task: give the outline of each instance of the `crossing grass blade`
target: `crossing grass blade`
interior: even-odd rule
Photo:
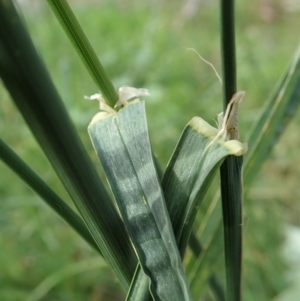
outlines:
[[[0,138],[0,159],[13,171],[35,192],[59,215],[94,249],[101,253],[97,245],[80,217],[46,184],[17,154]]]
[[[152,296],[150,295],[149,288],[149,284],[150,284],[148,276],[144,273],[140,264],[138,264],[137,267],[134,277],[133,277],[131,285],[126,297],[126,301],[150,301],[152,300]]]
[[[26,122],[76,206],[84,221],[106,260],[110,264],[126,291],[129,287],[137,262],[135,254],[123,224],[107,192],[89,158],[79,137],[42,61],[39,57],[25,28],[11,1],[0,1],[0,75],[15,104],[24,118]]]
[[[300,103],[300,44],[286,73],[276,87],[265,104],[260,116],[258,120],[252,128],[248,138],[248,142],[251,147],[249,152],[245,157],[245,169],[244,173],[245,185],[245,193],[247,193],[256,174],[263,162],[270,153],[270,151],[284,131],[290,121],[296,113]]]
[[[109,104],[114,105],[117,100],[117,95],[115,90],[96,54],[85,34],[74,14],[66,0],[47,0],[50,7],[56,16],[61,25],[74,47],[90,75],[102,93],[103,97],[106,99]]]
[[[214,275],[219,276],[219,274],[216,270],[217,265],[224,257],[223,249],[222,232],[222,225],[220,221],[212,234],[216,233],[216,235],[212,235],[208,241],[204,246],[205,250],[209,249],[209,252],[205,251],[200,253],[189,274],[191,280],[190,284],[193,296],[201,296],[204,290],[207,283],[207,280],[212,281],[211,276],[213,270]]]
[[[214,296],[216,301],[225,301],[225,295],[224,290],[220,282],[220,278],[218,273],[211,273],[212,264],[208,263],[205,267],[198,265],[198,269],[205,270],[208,275],[208,280],[209,286]],[[193,258],[199,258],[200,256],[207,255],[207,253],[203,251],[209,246],[200,244],[200,243],[193,231],[190,236],[189,243],[189,247],[192,252]],[[191,277],[194,281],[190,283],[191,292],[192,292],[192,296],[201,296],[202,291],[203,292],[207,282],[206,279],[200,279],[196,277]],[[194,273],[195,267],[193,263],[192,268],[192,272],[188,274],[197,274],[198,270]],[[212,244],[220,243],[221,239],[217,238],[216,243],[212,241]],[[216,246],[215,250],[218,252],[223,249]],[[197,292],[193,291],[194,285],[197,289]],[[186,267],[186,274],[188,270],[188,267]],[[204,259],[203,261],[205,262],[208,260]],[[195,285],[195,279],[197,280]],[[224,257],[220,256],[222,259]],[[215,258],[212,259],[215,260]]]
[[[176,301],[191,300],[189,289],[174,236],[171,224],[158,178],[153,160],[147,127],[144,102],[135,102],[127,105],[117,113],[104,118],[102,113],[94,117],[89,127],[89,134],[102,165],[129,234],[139,258],[142,267],[145,273],[150,279],[150,289],[154,300],[172,300]]]

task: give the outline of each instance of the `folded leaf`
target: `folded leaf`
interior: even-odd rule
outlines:
[[[162,187],[176,238],[181,254],[183,254],[187,244],[188,239],[195,216],[197,207],[202,200],[218,168],[224,160],[226,156],[231,155],[239,156],[243,154],[247,151],[247,146],[239,141],[235,140],[224,141],[225,138],[218,136],[219,131],[210,125],[200,117],[194,117],[186,126],[181,136],[170,161],[168,165],[162,181]]]
[[[125,226],[134,245],[144,272],[151,279],[150,290],[155,300],[172,300],[176,301],[191,300],[187,282],[175,240],[171,224],[153,161],[147,127],[144,102],[127,103],[117,114],[99,115],[95,116],[88,128],[91,139],[102,165],[124,221]]]

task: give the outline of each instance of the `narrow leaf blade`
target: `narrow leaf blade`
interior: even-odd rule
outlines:
[[[46,0],[53,11],[61,25],[74,47],[85,66],[91,77],[94,81],[102,93],[105,99],[112,105],[116,104],[117,99],[117,95],[112,83],[108,77],[95,52],[85,34],[74,14],[71,8],[66,0]]]
[[[96,250],[101,253],[97,245],[79,216],[38,176],[34,172],[13,150],[8,147],[2,139],[0,139],[0,159],[11,169],[33,190],[59,215],[85,240]]]
[[[136,264],[136,258],[123,224],[89,158],[79,137],[42,61],[37,53],[29,36],[12,2],[8,1],[0,1],[0,74],[3,82],[10,93],[13,100],[54,169],[81,214],[95,241],[101,250],[105,258],[113,268],[124,288],[128,289]]]

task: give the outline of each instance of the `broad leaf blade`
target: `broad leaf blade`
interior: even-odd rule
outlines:
[[[185,128],[167,168],[163,179],[162,184],[176,239],[180,246],[181,255],[186,247],[188,237],[189,237],[195,216],[197,207],[202,200],[218,168],[226,156],[233,154],[239,156],[246,152],[247,147],[240,142],[235,140],[225,142],[222,138],[215,140],[218,130],[212,127],[201,118],[195,116]],[[215,142],[210,145],[211,141]]]
[[[186,281],[185,276],[169,218],[152,157],[145,114],[144,101],[126,105],[118,114],[111,115],[103,119],[103,114],[95,116],[89,127],[90,136],[118,205],[128,232],[137,252],[140,262],[145,273],[151,279],[150,289],[155,300],[190,300],[189,290]]]

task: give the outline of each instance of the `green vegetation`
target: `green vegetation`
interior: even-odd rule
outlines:
[[[75,14],[93,46],[115,88],[125,85],[148,88],[151,94],[146,100],[147,117],[151,141],[159,162],[165,167],[184,127],[191,118],[197,115],[213,123],[217,113],[221,111],[222,88],[211,68],[205,64],[188,48],[193,47],[220,70],[219,22],[219,4],[203,1],[188,14],[183,8],[185,4],[175,1],[144,2],[134,1],[118,2],[106,1],[99,3],[72,2]],[[114,274],[97,253],[90,247],[9,170],[4,164],[0,164],[0,185],[1,207],[0,300],[124,300],[124,294]],[[243,301],[259,300],[292,301],[282,297],[295,280],[285,277],[291,269],[283,257],[282,250],[284,246],[286,230],[290,225],[299,226],[298,183],[299,176],[298,133],[300,118],[296,116],[276,145],[254,180],[244,200],[244,246]],[[246,91],[246,96],[239,110],[241,140],[246,142],[250,127],[256,121],[264,103],[278,81],[284,74],[299,43],[296,33],[299,22],[299,14],[280,2],[256,1],[249,3],[239,1],[236,8],[237,69],[238,89]],[[22,6],[22,11],[31,36],[46,65],[77,130],[99,173],[103,176],[87,133],[87,127],[91,119],[98,110],[98,103],[84,100],[84,95],[90,95],[98,91],[47,4],[35,3]],[[9,97],[3,85],[0,91],[1,100],[0,121],[1,138],[55,191],[74,209],[73,205],[56,175]],[[195,226],[199,225],[212,201],[218,182],[217,178],[201,206]],[[214,300],[210,290],[206,285],[202,300]],[[216,264],[220,267],[219,280],[223,279],[224,270],[221,258]],[[193,261],[189,251],[185,262]],[[36,287],[44,281],[44,286]]]

